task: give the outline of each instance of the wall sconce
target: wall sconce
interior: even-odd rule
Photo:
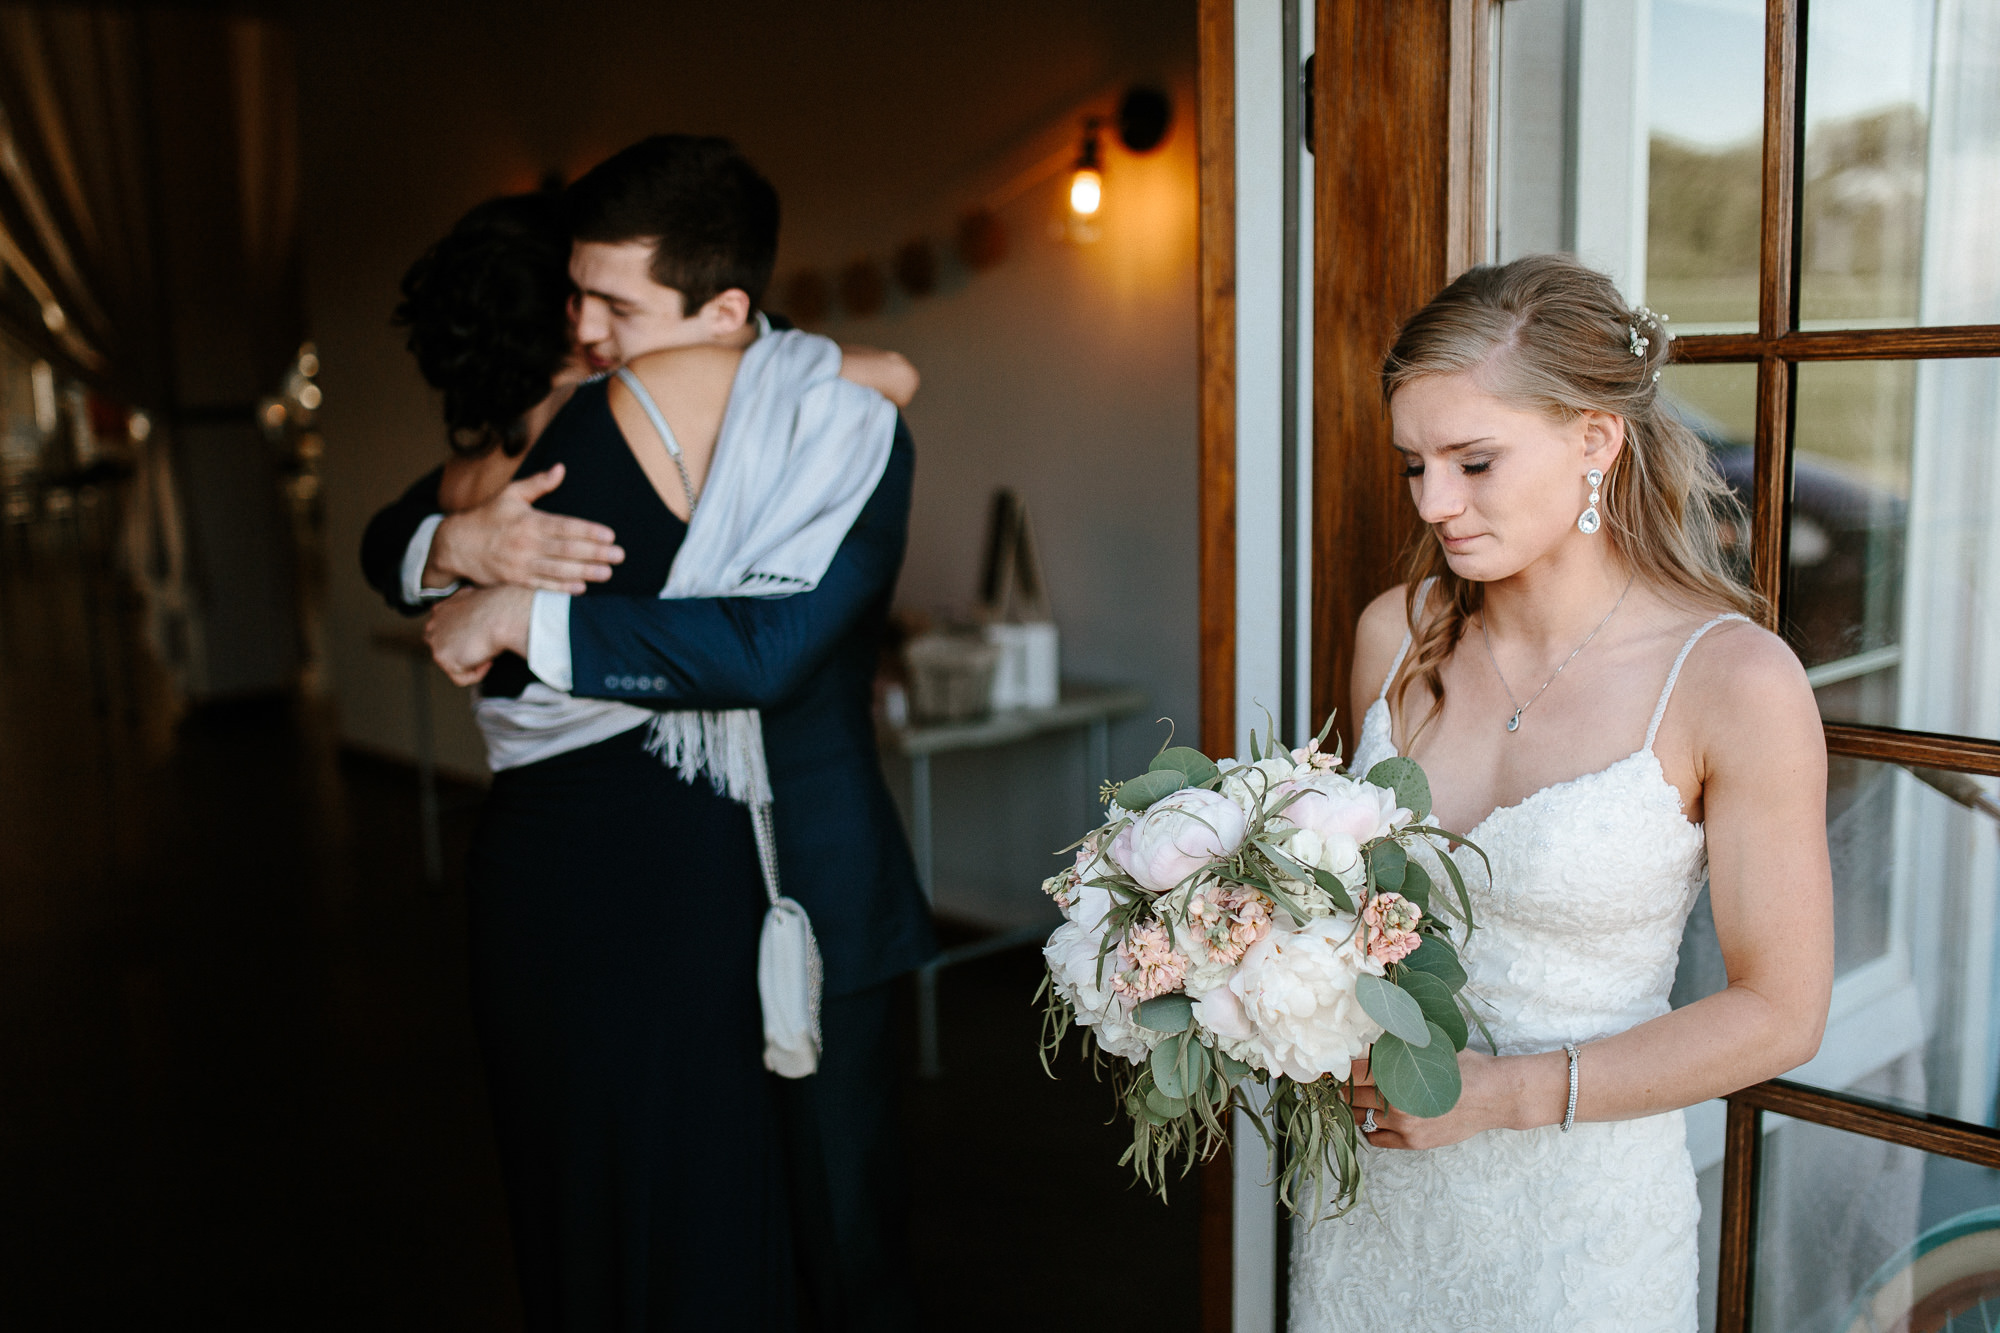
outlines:
[[[1099,136],[1099,121],[1094,117],[1086,119],[1081,150],[1071,177],[1068,196],[1071,212],[1077,219],[1090,219],[1100,211],[1103,197],[1102,157]]]

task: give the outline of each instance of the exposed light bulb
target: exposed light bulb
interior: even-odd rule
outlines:
[[[1075,171],[1070,185],[1069,200],[1071,211],[1079,217],[1087,218],[1095,215],[1102,205],[1103,181],[1101,173],[1094,168],[1084,167]]]

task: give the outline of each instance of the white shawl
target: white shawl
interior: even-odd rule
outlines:
[[[841,350],[828,339],[796,331],[766,332],[747,348],[735,377],[708,473],[661,598],[783,596],[814,590],[881,479],[892,448],[897,409],[877,393],[840,378]],[[613,701],[578,699],[536,683],[517,700],[481,700],[477,715],[499,767],[530,762],[650,723],[647,747],[691,782],[704,775],[717,791],[750,807],[770,905],[760,955],[760,982],[767,1038],[766,1065],[791,1078],[812,1073],[818,1058],[819,961],[803,908],[779,893],[768,771],[757,710],[659,712]],[[678,458],[679,444],[642,385],[619,371],[670,451]]]

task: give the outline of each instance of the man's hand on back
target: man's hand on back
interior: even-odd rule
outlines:
[[[560,463],[546,471],[515,481],[479,507],[445,517],[434,535],[422,582],[425,587],[443,588],[458,579],[488,588],[505,585],[581,595],[588,583],[609,580],[612,566],[624,560],[612,530],[602,524],[546,513],[533,507],[535,501],[561,484],[565,469]]]

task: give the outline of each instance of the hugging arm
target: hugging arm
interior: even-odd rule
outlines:
[[[414,541],[430,519],[441,514],[439,498],[444,469],[440,466],[417,481],[396,500],[375,514],[365,530],[361,546],[361,567],[368,585],[380,593],[391,608],[405,615],[416,615],[429,608],[426,602],[410,597],[414,589],[406,585],[404,565]]]
[[[362,555],[363,575],[393,608],[405,614],[419,614],[466,583],[488,588],[505,584],[577,594],[590,582],[603,582],[623,556],[610,527],[537,509],[534,502],[560,485],[566,469],[559,465],[513,482],[480,505],[459,513],[444,514],[439,496],[445,469],[436,469],[375,515],[363,536]]]
[[[900,569],[906,544],[914,452],[901,420],[884,474],[814,590],[787,596],[668,599],[622,596],[540,597],[528,660],[546,680],[559,669],[548,666],[540,639],[551,608],[567,611],[569,687],[575,695],[675,708],[771,707],[794,695],[856,622],[890,594]]]

